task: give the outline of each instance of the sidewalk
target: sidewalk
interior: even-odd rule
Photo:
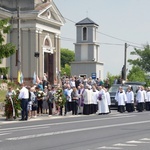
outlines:
[[[38,116],[35,118],[28,119],[28,121],[37,121],[44,120],[55,119],[59,119],[63,118],[61,119],[65,118],[78,117],[85,117],[88,115],[81,115],[83,114],[79,115],[72,115],[72,112],[68,112],[66,116],[63,115],[61,116],[58,114],[50,116],[47,114],[43,114],[40,116]],[[6,124],[4,123],[8,124],[6,123],[14,123],[19,122],[19,121],[21,118],[21,116],[18,118],[14,120],[15,119],[11,120],[6,120],[6,116],[5,118],[4,113],[3,111],[0,111],[0,125],[2,123]],[[110,115],[114,115],[119,113],[115,110],[112,110],[110,114]],[[94,115],[98,115],[96,114],[91,114],[90,116]]]
[[[35,119],[34,117],[27,120],[30,121],[34,121],[43,120],[56,119],[63,118],[74,117],[85,116],[83,115],[72,115],[71,111],[70,113],[69,111],[66,116],[63,115],[61,116],[58,114],[50,116],[47,114],[43,114],[39,116],[38,115]],[[4,112],[0,111],[0,123],[10,123],[17,122],[21,119],[21,115],[19,118],[10,120],[6,120],[6,117],[4,116]]]

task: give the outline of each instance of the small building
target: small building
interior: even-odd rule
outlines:
[[[6,18],[10,18],[10,23],[12,27],[11,31],[7,38],[7,42],[10,42],[16,45],[16,54],[7,59],[3,60],[3,62],[0,66],[10,67],[8,77],[13,80],[17,79],[18,59],[19,59],[21,66],[21,71],[24,77],[24,80],[28,80],[28,81],[32,80],[34,72],[35,72],[41,80],[45,72],[48,76],[48,81],[53,84],[57,79],[57,75],[61,69],[60,66],[60,42],[61,26],[64,26],[65,21],[62,15],[52,0],[0,0],[0,18],[2,19]],[[18,40],[18,20],[20,20],[20,36]],[[20,47],[19,51],[21,56],[19,58],[17,53],[19,46],[18,46],[20,39]],[[19,19],[17,18],[19,13]]]
[[[97,33],[99,25],[95,23],[95,22],[88,18],[86,18],[81,21],[77,23],[76,24],[76,34],[75,53],[75,61],[71,63],[71,75],[84,76],[95,78],[99,78],[103,79],[103,65],[105,65],[101,62],[100,61],[100,53],[98,40],[97,35]]]

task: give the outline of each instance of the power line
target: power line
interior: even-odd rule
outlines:
[[[136,46],[134,45],[128,44],[128,46],[130,46],[134,48],[136,48],[143,49],[143,47]]]
[[[103,35],[104,35],[111,38],[125,42],[137,45],[141,45],[141,44],[133,42],[123,39],[113,36],[110,35],[99,31],[96,32]],[[65,19],[71,22],[76,24],[78,22],[76,22],[71,19],[67,18],[63,16]],[[62,17],[60,14],[56,13],[55,12],[51,10],[51,12],[57,15]]]
[[[100,41],[100,44],[105,45],[111,45],[120,46],[124,46],[124,44],[120,44],[110,43],[101,43]]]
[[[142,45],[140,44],[136,43],[128,41],[128,40],[121,39],[110,35],[106,34],[102,32],[98,32],[100,31],[97,32],[108,37],[118,40],[125,42],[130,43],[137,45]]]
[[[133,42],[123,39],[110,35],[99,31],[96,32],[100,34],[101,34],[110,38],[111,38],[124,42],[133,44],[141,46],[141,44]],[[51,13],[52,13],[64,18],[65,19],[75,24],[77,23],[71,19],[68,18],[63,16],[62,15],[55,12],[51,10],[50,9]],[[44,8],[43,7],[39,5],[38,7]],[[37,4],[39,3],[35,3],[33,4]],[[69,41],[71,39],[70,37]],[[111,45],[111,44],[110,43],[110,45]]]

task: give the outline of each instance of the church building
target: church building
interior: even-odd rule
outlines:
[[[60,41],[61,27],[65,24],[65,20],[53,1],[54,0],[0,0],[0,19],[10,18],[11,29],[10,33],[7,37],[7,41],[5,42],[10,42],[16,45],[16,53],[8,59],[4,59],[0,65],[0,67],[10,67],[8,77],[13,80],[17,80],[18,63],[18,59],[20,62],[20,69],[26,81],[31,81],[33,77],[34,71],[41,80],[45,72],[48,76],[48,80],[52,85],[56,81],[60,70],[61,70],[60,65]],[[20,24],[18,29],[18,21]],[[19,49],[20,58],[18,54]],[[20,32],[17,32],[19,28]]]
[[[76,24],[76,34],[75,53],[75,61],[71,63],[71,75],[91,77],[94,79],[96,78],[100,78],[103,79],[103,64],[104,63],[100,62],[100,53],[98,40],[97,35],[97,33],[99,25],[97,24],[89,18],[86,18],[81,21],[77,23]]]

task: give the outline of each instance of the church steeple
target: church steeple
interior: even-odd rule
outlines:
[[[97,32],[99,25],[93,21],[89,18],[86,18],[80,21],[81,22],[76,23],[76,34],[75,53],[75,61],[71,63],[71,75],[78,75],[83,74],[81,75],[86,75],[89,77],[90,77],[92,73],[96,74],[98,78],[103,76],[103,63],[100,62],[100,54],[98,41],[97,36]]]
[[[77,32],[77,43],[93,43],[97,42],[97,30],[99,26],[98,24],[97,24],[89,18],[88,17],[84,19],[77,23],[76,22]],[[81,36],[79,36],[80,34],[81,32]]]
[[[97,24],[89,18],[88,17],[84,19],[77,23],[76,22],[76,26],[79,25],[93,25],[100,26]]]

